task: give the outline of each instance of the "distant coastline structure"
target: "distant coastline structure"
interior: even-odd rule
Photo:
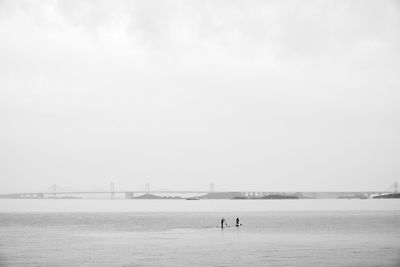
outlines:
[[[110,199],[114,199],[115,197],[129,199],[153,199],[157,198],[166,199],[222,199],[297,199],[338,198],[351,199],[382,198],[398,198],[399,192],[397,180],[384,190],[376,191],[367,191],[339,192],[329,191],[313,192],[269,191],[231,191],[219,188],[215,191],[215,185],[213,182],[206,186],[200,188],[189,190],[183,190],[159,188],[152,186],[153,190],[150,190],[150,184],[146,183],[144,189],[132,190],[115,190],[115,184],[111,182],[107,188],[103,188],[84,191],[69,188],[54,184],[50,187],[42,191],[17,193],[0,194],[0,198],[20,198],[31,199],[82,198],[88,198],[88,196],[104,195],[108,195]]]

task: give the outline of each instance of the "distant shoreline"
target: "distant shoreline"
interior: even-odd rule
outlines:
[[[155,192],[156,193],[125,193],[125,198],[121,192],[112,194],[105,192],[99,193],[96,198],[96,194],[90,195],[86,195],[84,192],[80,193],[78,192],[73,194],[58,192],[60,193],[47,193],[13,194],[6,194],[0,195],[0,199],[107,199],[109,195],[112,200],[114,196],[119,194],[118,199],[147,199],[170,200],[200,200],[204,199],[247,200],[280,199],[396,199],[400,198],[400,193],[387,193],[355,192],[281,192],[277,193],[271,192],[210,192],[202,195],[194,194],[189,195],[185,194],[177,195],[168,195]]]
[[[389,194],[385,195],[375,196],[374,199],[396,199],[400,198],[400,193],[396,193],[392,194]]]

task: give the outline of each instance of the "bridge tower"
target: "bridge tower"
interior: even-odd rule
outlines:
[[[212,181],[210,184],[210,193],[213,193],[214,191],[214,184]]]
[[[398,192],[398,182],[396,181],[393,186],[394,188],[394,193],[397,194]]]
[[[150,184],[148,183],[146,183],[145,188],[146,194],[149,194],[150,192]]]
[[[55,184],[52,185],[52,191],[54,199],[55,198],[57,197],[57,185]]]
[[[111,183],[110,186],[110,198],[113,199],[115,198],[114,183]]]

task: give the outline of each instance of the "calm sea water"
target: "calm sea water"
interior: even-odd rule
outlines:
[[[7,266],[400,266],[400,200],[207,200],[195,201],[173,200],[0,200],[0,266]],[[232,226],[236,217],[240,217],[243,224],[241,228],[232,227],[222,230],[217,227],[223,215]]]

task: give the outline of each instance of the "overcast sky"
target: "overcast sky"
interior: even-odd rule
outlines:
[[[382,190],[400,178],[400,1],[203,1],[1,1],[0,7],[0,192],[13,192],[47,189],[53,184],[80,189],[102,188],[114,181],[116,189],[141,189],[147,183],[162,188],[186,189],[206,187],[214,181],[216,189],[235,190]]]

